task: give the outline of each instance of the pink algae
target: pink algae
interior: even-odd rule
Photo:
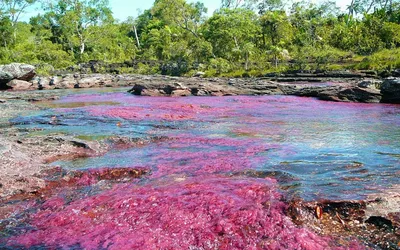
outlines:
[[[227,112],[229,109],[214,107],[212,108],[208,106],[201,105],[180,103],[176,104],[172,103],[154,102],[150,107],[142,106],[117,106],[105,108],[103,107],[91,107],[87,109],[90,114],[96,116],[103,116],[115,118],[120,118],[130,120],[165,120],[169,121],[180,120],[189,120],[197,118],[201,118],[203,119],[209,116],[221,113]]]
[[[259,249],[364,249],[355,242],[343,247],[328,237],[322,237],[304,228],[297,227],[285,213],[286,206],[272,179],[260,179],[240,177],[228,177],[232,173],[255,169],[265,163],[268,158],[265,154],[268,150],[279,149],[279,153],[290,154],[291,146],[268,143],[287,140],[282,136],[291,137],[301,134],[302,126],[290,126],[293,117],[314,117],[284,104],[293,102],[293,98],[282,97],[265,100],[256,97],[202,98],[135,98],[118,95],[118,100],[125,105],[103,107],[95,106],[83,108],[92,115],[142,121],[207,121],[205,128],[202,123],[192,131],[182,130],[170,132],[168,140],[152,144],[147,162],[139,163],[141,159],[131,164],[150,165],[142,169],[147,174],[143,180],[136,179],[136,172],[126,175],[127,169],[115,170],[106,169],[88,170],[72,178],[71,183],[76,187],[43,200],[37,213],[31,215],[29,223],[34,229],[18,236],[7,239],[7,245],[17,247],[28,247],[42,246],[50,248],[77,249]],[[111,180],[111,185],[92,196],[78,194],[79,189],[90,188],[101,182]],[[313,99],[302,99],[301,103],[311,110],[321,104]],[[104,96],[83,96],[71,100],[101,101]],[[213,134],[203,135],[204,131],[215,124]],[[219,124],[215,121],[229,117],[235,120]],[[267,102],[277,102],[274,109],[268,108]],[[130,184],[114,183],[127,178]],[[325,104],[325,111],[330,112],[330,104]],[[232,134],[217,135],[227,131]],[[340,104],[343,109],[350,107]],[[227,126],[220,130],[217,126]],[[334,112],[337,106],[331,106]]]
[[[168,182],[168,184],[154,183],[141,186],[129,184],[116,184],[113,189],[97,195],[68,203],[64,197],[56,196],[46,201],[39,212],[32,216],[31,223],[36,230],[17,237],[10,238],[7,244],[14,246],[31,247],[41,245],[57,248],[68,248],[73,246],[85,249],[311,249],[326,249],[335,248],[329,238],[319,236],[304,228],[299,228],[284,214],[285,204],[280,201],[281,197],[275,188],[275,181],[270,179],[254,180],[221,177],[215,176],[206,179],[202,177]]]
[[[246,170],[253,169],[265,162],[266,158],[262,153],[277,147],[277,145],[258,142],[260,141],[241,138],[210,138],[199,136],[195,136],[181,133],[169,139],[158,143],[156,147],[152,147],[152,152],[156,152],[152,156],[150,161],[146,162],[154,170],[147,178],[154,179],[166,176],[181,174],[188,176],[193,176],[215,174],[229,174]]]

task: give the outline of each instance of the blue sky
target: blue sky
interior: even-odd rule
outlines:
[[[131,16],[136,17],[140,11],[148,9],[153,5],[154,1],[144,0],[109,0],[112,10],[114,14],[114,17],[122,21],[126,19],[127,17]],[[203,2],[208,9],[210,16],[220,5],[221,0],[198,0]],[[37,7],[31,7],[27,12],[21,19],[25,21],[28,21],[30,17],[35,15],[39,12]],[[343,9],[349,4],[351,0],[340,0],[336,1],[338,6],[342,7]],[[318,2],[318,0],[314,0],[314,2]]]

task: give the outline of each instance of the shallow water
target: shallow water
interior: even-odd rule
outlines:
[[[309,98],[278,96],[252,97],[205,97],[167,98],[137,97],[123,93],[108,93],[106,94],[78,94],[68,96],[53,104],[56,108],[40,112],[31,116],[17,118],[12,121],[22,127],[32,127],[45,129],[45,133],[60,133],[71,134],[84,139],[94,139],[118,136],[137,138],[152,136],[165,136],[173,139],[145,145],[139,148],[114,150],[101,157],[54,163],[63,167],[73,169],[81,169],[107,167],[147,166],[155,170],[157,176],[167,175],[171,172],[193,176],[193,171],[200,171],[210,164],[218,165],[222,162],[231,164],[225,169],[215,169],[216,173],[237,174],[246,170],[255,170],[264,175],[280,173],[284,178],[282,184],[291,187],[304,199],[360,199],[371,192],[376,193],[379,189],[400,183],[398,176],[400,169],[400,107],[392,105],[354,104],[324,102]],[[159,166],[169,166],[165,173],[156,172]],[[84,106],[72,108],[59,108],[84,104]],[[54,123],[51,117],[57,117]]]
[[[123,220],[125,215],[148,225],[151,231],[124,221],[120,225],[140,232],[140,240],[131,241],[131,247],[143,245],[165,247],[196,246],[208,249],[225,246],[240,249],[250,246],[260,247],[266,236],[277,240],[277,234],[254,228],[248,231],[249,235],[236,236],[244,224],[254,225],[269,216],[277,220],[280,230],[272,221],[271,228],[281,233],[280,238],[292,234],[297,236],[286,240],[287,246],[272,242],[271,248],[302,247],[304,232],[296,231],[290,223],[280,217],[284,207],[279,201],[274,182],[286,196],[297,196],[307,200],[331,199],[336,200],[363,199],[370,194],[400,184],[400,106],[393,105],[357,104],[325,102],[309,98],[281,96],[241,97],[184,97],[180,98],[152,97],[139,97],[124,93],[78,93],[64,96],[61,100],[44,104],[49,108],[30,115],[13,119],[13,124],[21,128],[36,128],[43,129],[42,133],[62,133],[88,140],[102,140],[115,137],[141,138],[147,143],[115,148],[103,156],[69,161],[54,162],[53,165],[72,170],[115,168],[143,168],[151,172],[140,181],[136,180],[129,184],[111,184],[107,188],[93,191],[93,187],[80,189],[79,194],[67,195],[63,193],[47,200],[52,206],[40,208],[45,211],[34,215],[32,223],[38,230],[10,241],[27,246],[33,246],[44,242],[50,247],[57,241],[68,242],[64,245],[96,249],[100,243],[95,241],[86,241],[73,231],[78,229],[74,222],[92,225],[97,237],[109,239],[101,242],[103,248],[117,248],[128,243],[117,236],[120,229],[108,224],[109,220]],[[229,198],[224,208],[230,216],[230,226],[222,226],[231,236],[217,232],[206,234],[209,226],[213,227],[221,220],[210,207],[225,196]],[[165,206],[154,210],[151,202],[144,202],[142,209],[151,209],[157,218],[143,218],[131,209],[110,208],[112,202],[134,205],[138,199],[163,202]],[[258,192],[261,184],[267,187],[260,197],[253,197],[260,206],[252,210],[256,215],[246,222],[237,222],[241,211],[247,211],[249,196],[234,192]],[[329,240],[308,235],[310,249],[326,248]],[[161,216],[172,209],[185,213],[175,228],[167,222],[175,219],[171,215]],[[187,221],[198,223],[203,231],[191,234],[204,239],[191,239],[186,231],[195,229],[185,227]],[[184,241],[167,241],[175,237],[160,232],[170,232],[169,225],[178,234],[185,232]],[[85,206],[90,207],[90,223],[79,217],[80,212]],[[274,203],[275,212],[264,214],[266,203]],[[180,197],[186,197],[188,203],[173,205]],[[107,214],[97,216],[100,207],[107,208]],[[47,221],[57,218],[54,225],[45,225]],[[191,210],[198,218],[187,217]],[[283,231],[282,226],[291,228],[291,232]],[[158,237],[158,242],[148,241],[152,237]],[[192,210],[204,206],[204,211]],[[63,236],[62,230],[72,230]],[[91,180],[84,185],[92,186]],[[214,189],[212,194],[204,191]],[[216,183],[225,183],[224,187]],[[204,219],[207,214],[212,217]]]

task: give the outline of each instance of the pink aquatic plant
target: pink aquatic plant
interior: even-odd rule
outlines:
[[[48,200],[41,206],[41,210],[32,216],[31,223],[35,230],[8,240],[8,245],[30,247],[41,245],[46,247],[67,249],[74,246],[85,249],[311,249],[328,249],[336,247],[329,238],[319,236],[304,228],[299,228],[284,214],[285,204],[280,201],[281,196],[276,190],[275,183],[272,179],[254,180],[217,177],[181,179],[167,182],[156,182],[143,185],[117,184],[113,189],[94,196],[70,202],[64,197],[56,196]]]
[[[107,156],[83,168],[106,166],[102,160],[109,160],[110,165],[123,163],[121,168],[114,169],[106,168],[84,170],[63,183],[50,195],[42,197],[36,206],[32,205],[30,217],[27,222],[31,227],[20,235],[5,239],[8,247],[34,247],[70,249],[364,249],[356,243],[341,245],[329,237],[322,237],[306,229],[294,225],[289,217],[285,215],[286,205],[273,179],[261,179],[270,171],[282,172],[300,183],[303,192],[320,192],[321,196],[340,195],[354,193],[355,187],[346,184],[355,184],[365,193],[365,188],[358,183],[360,174],[352,170],[371,171],[367,165],[347,167],[348,161],[358,155],[367,161],[379,145],[394,145],[393,139],[377,133],[377,128],[393,128],[399,121],[391,116],[387,117],[387,112],[398,114],[398,108],[393,106],[320,102],[311,98],[287,97],[247,97],[193,98],[137,97],[118,93],[102,95],[76,95],[61,99],[59,103],[76,103],[89,102],[90,106],[59,109],[61,124],[67,124],[75,113],[93,118],[88,125],[79,123],[73,128],[92,130],[95,125],[100,133],[106,132],[123,138],[122,142],[129,142],[130,136],[162,136],[162,140],[152,140],[140,146],[134,142],[115,146]],[[363,135],[377,134],[378,140],[364,140]],[[143,169],[143,175],[136,176],[130,169]],[[97,106],[93,103],[113,101],[113,105]],[[142,166],[146,168],[135,168],[129,166]]]
[[[219,108],[200,105],[180,103],[170,103],[156,102],[150,106],[118,106],[103,108],[105,107],[91,107],[87,109],[91,115],[98,116],[103,116],[115,118],[120,118],[130,120],[165,120],[170,121],[181,120],[202,119],[219,114],[223,113],[227,114],[228,109],[224,108]]]

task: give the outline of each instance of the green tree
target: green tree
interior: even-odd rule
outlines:
[[[185,0],[157,0],[152,10],[153,15],[164,21],[165,24],[172,26],[176,26],[192,34],[196,37],[199,37],[198,31],[201,23],[203,22],[205,17],[204,14],[208,12],[203,3],[199,2],[187,4]]]
[[[11,44],[12,44],[14,40],[12,39],[13,35],[13,30],[11,22],[9,18],[7,17],[1,17],[0,20],[0,47],[2,47],[6,48]]]
[[[88,33],[91,36],[86,39],[90,42],[87,48],[87,53],[88,59],[93,60],[98,60],[110,63],[115,63],[120,62],[129,61],[133,60],[136,56],[137,48],[133,39],[127,35],[130,31],[130,27],[123,24],[108,23],[103,25],[95,26],[90,26],[88,29]]]
[[[68,48],[72,53],[80,57],[85,53],[86,47],[92,36],[93,29],[89,28],[105,23],[113,21],[111,10],[108,6],[108,0],[58,0],[56,1],[52,1],[46,4],[45,9],[49,11],[45,14],[45,18],[49,21],[54,33],[61,38],[64,48]]]
[[[10,37],[9,33],[7,38],[2,40],[8,40],[7,43],[2,43],[9,45],[15,42],[17,35],[17,23],[19,22],[21,14],[25,12],[27,8],[37,2],[37,0],[0,0],[0,14],[1,24],[6,26],[2,29],[4,33],[6,29],[7,30],[12,32]]]
[[[37,2],[37,0],[0,0],[0,16],[3,15],[7,16],[10,20],[11,24],[14,27],[16,25],[20,18],[21,14],[25,12],[27,8]]]
[[[222,9],[214,13],[214,15],[208,19],[204,27],[203,32],[207,41],[211,43],[213,47],[213,52],[216,57],[224,58],[233,61],[240,59],[241,52],[244,48],[246,44],[251,43],[255,44],[257,39],[258,34],[260,34],[260,27],[258,24],[258,19],[256,15],[253,11],[246,9],[242,9]]]

